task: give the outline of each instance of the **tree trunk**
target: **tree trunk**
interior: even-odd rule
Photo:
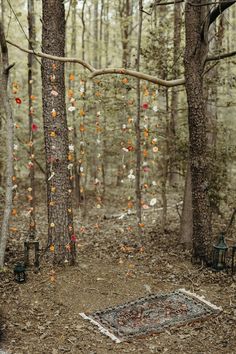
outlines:
[[[184,249],[192,249],[193,242],[192,241],[193,226],[192,207],[192,196],[191,179],[191,175],[190,166],[188,162],[188,165],[185,180],[184,199],[183,203],[183,207],[181,216],[180,233],[180,242],[183,246]]]
[[[169,129],[169,142],[170,164],[170,170],[169,179],[170,185],[175,186],[178,181],[178,165],[176,162],[176,123],[178,120],[178,87],[173,87],[171,93],[171,109]],[[179,77],[180,71],[180,65],[179,56],[181,45],[181,27],[182,23],[181,18],[181,4],[175,4],[174,15],[174,42],[173,65],[174,63],[173,72],[173,78]]]
[[[68,166],[69,164],[68,133],[66,114],[64,72],[64,64],[60,62],[55,62],[44,58],[42,61],[42,85],[44,132],[46,159],[47,192],[48,212],[48,242],[54,252],[54,263],[60,263],[70,261],[75,262],[75,244],[73,234],[73,219],[71,201],[71,184]],[[63,2],[59,0],[43,1],[43,17],[42,42],[43,52],[58,56],[64,56],[65,38],[65,11]]]
[[[204,64],[208,48],[208,42],[201,37],[202,30],[202,26],[206,9],[200,6],[193,6],[186,3],[185,23],[186,33],[186,43],[184,59],[187,98],[188,104],[188,118],[189,128],[190,150],[190,163],[192,179],[192,196],[193,218],[193,261],[200,261],[207,262],[208,253],[208,249],[210,241],[211,232],[209,203],[207,190],[208,184],[208,166],[207,131],[206,106],[203,93],[203,76]],[[194,0],[193,4],[198,5],[202,2],[199,0]]]
[[[136,181],[135,187],[136,197],[136,212],[139,234],[141,234],[141,224],[142,220],[141,219],[142,215],[141,210],[141,136],[140,125],[141,111],[140,113],[141,102],[140,95],[141,97],[140,79],[137,79],[137,91],[136,89],[137,97],[137,117],[135,122],[136,142],[136,177],[135,181]],[[141,41],[142,27],[142,0],[139,0],[139,27],[138,32],[137,55],[137,66],[136,68],[138,72],[140,68]]]
[[[35,197],[35,172],[34,149],[34,140],[33,117],[34,113],[33,104],[33,76],[34,58],[34,54],[28,54],[28,101],[29,131],[29,159],[30,163],[29,167],[30,183],[29,193],[30,197],[29,199],[30,207],[29,238],[34,239],[36,235],[36,231],[35,208],[36,204]],[[35,18],[34,11],[34,0],[28,0],[28,22],[29,44],[29,49],[34,48],[36,40]]]
[[[80,188],[81,190],[80,181],[80,176],[79,167],[80,169],[77,153],[77,145],[78,137],[76,123],[76,115],[77,117],[76,111],[71,111],[73,126],[73,136],[72,140],[74,148],[73,154],[74,156],[74,183],[75,195],[76,205],[79,206],[81,201],[81,197]],[[72,21],[71,25],[72,29],[71,38],[71,55],[72,57],[76,57],[77,50],[76,49],[77,31],[76,24],[77,0],[72,1]],[[72,96],[70,100],[73,104],[74,100],[75,88],[75,80],[69,80],[69,88],[71,91]],[[76,68],[76,67],[75,63],[71,63],[70,66],[70,76],[71,74],[75,76]]]
[[[6,247],[8,236],[8,229],[12,206],[12,199],[13,195],[12,191],[13,183],[13,143],[14,125],[12,111],[10,103],[10,89],[8,80],[9,72],[10,68],[8,60],[8,51],[5,39],[3,25],[0,21],[0,34],[1,56],[2,67],[0,81],[2,89],[2,99],[4,107],[6,119],[6,154],[7,158],[6,165],[6,177],[5,198],[5,202],[3,218],[1,227],[0,244],[0,268],[4,267],[4,260]]]

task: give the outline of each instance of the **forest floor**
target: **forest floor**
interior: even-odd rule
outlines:
[[[17,217],[18,230],[11,236],[8,246],[6,271],[0,274],[0,310],[2,314],[2,334],[0,348],[10,354],[57,354],[61,353],[82,354],[132,353],[207,354],[219,353],[232,354],[236,352],[236,283],[230,274],[222,272],[215,273],[209,269],[192,265],[190,254],[181,250],[178,244],[178,215],[174,209],[165,232],[161,233],[153,215],[148,215],[141,240],[134,236],[130,225],[135,222],[135,217],[103,219],[104,210],[95,210],[83,224],[84,230],[79,236],[77,265],[54,268],[55,274],[52,275],[51,259],[42,258],[40,272],[36,274],[32,268],[28,270],[27,281],[20,285],[13,280],[13,266],[22,255],[19,245],[23,244],[24,232],[27,228],[27,220],[23,211]],[[170,328],[160,334],[117,344],[102,334],[92,325],[79,316],[80,312],[91,312],[124,303],[152,293],[170,292],[180,288],[183,288],[202,296],[214,304],[224,309],[219,315],[200,322],[175,329]],[[38,227],[39,239],[46,235],[45,208],[43,203],[38,209]],[[76,215],[76,224],[80,218]],[[116,210],[109,209],[110,214]]]

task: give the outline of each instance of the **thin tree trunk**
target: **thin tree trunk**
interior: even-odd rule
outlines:
[[[74,159],[74,179],[75,195],[76,205],[79,206],[81,201],[81,195],[80,190],[81,188],[80,183],[80,179],[79,164],[77,154],[77,137],[76,116],[76,111],[72,111],[73,133],[73,140],[72,138],[74,149],[74,153],[73,151]],[[72,57],[76,57],[76,42],[77,38],[76,33],[77,33],[76,24],[77,23],[76,18],[77,4],[77,0],[72,1],[72,20],[71,27],[72,25],[71,42],[71,55]],[[75,80],[69,80],[69,89],[71,90],[73,99],[74,99],[75,84]],[[75,77],[75,73],[76,67],[75,63],[71,63],[70,67],[70,71]]]
[[[33,78],[34,58],[34,54],[28,54],[28,102],[29,132],[29,161],[31,162],[29,171],[30,179],[30,187],[29,191],[30,199],[29,197],[30,209],[29,236],[31,239],[35,239],[36,233],[36,229],[35,208],[36,204],[35,195],[36,197],[35,188],[35,170],[34,147],[34,140],[33,117],[34,113],[33,104]],[[29,40],[29,44],[28,48],[30,49],[34,48],[36,40],[35,16],[34,11],[34,0],[28,0],[28,26]]]
[[[164,234],[165,231],[166,224],[167,218],[167,188],[168,174],[169,158],[167,158],[169,149],[169,135],[168,137],[169,129],[169,120],[167,117],[166,128],[166,138],[164,143],[165,145],[162,158],[162,171],[161,188],[162,208],[162,210],[161,229]],[[168,118],[169,116],[169,96],[167,87],[165,91],[166,95],[166,114]]]
[[[94,20],[93,29],[93,65],[97,70],[98,66],[98,0],[94,0],[94,15],[93,22]]]
[[[13,167],[13,146],[14,126],[12,110],[10,103],[9,73],[11,66],[9,66],[8,55],[8,51],[5,39],[3,24],[0,21],[0,35],[1,55],[2,67],[0,80],[1,80],[2,93],[2,97],[6,118],[6,154],[7,158],[6,165],[6,177],[5,198],[5,202],[3,218],[1,227],[0,244],[0,268],[4,267],[4,260],[7,241],[9,233],[9,222],[11,213],[13,192],[12,193],[13,182],[12,182],[14,170]]]
[[[60,263],[70,261],[74,264],[75,258],[75,244],[73,234],[74,234],[71,198],[72,187],[69,173],[68,164],[69,149],[68,132],[66,115],[65,94],[64,69],[64,64],[59,62],[52,61],[44,58],[42,61],[42,86],[44,131],[46,158],[47,191],[48,213],[48,243],[54,251],[54,263]],[[65,45],[65,11],[63,2],[59,0],[43,1],[43,20],[42,41],[43,51],[46,53],[63,57]]]
[[[178,176],[177,172],[178,168],[178,164],[176,162],[176,123],[178,120],[178,87],[173,87],[171,93],[171,109],[169,129],[169,133],[170,167],[170,172],[169,177],[170,185],[175,186],[178,181]],[[175,4],[174,13],[174,43],[173,64],[174,62],[173,71],[173,77],[179,77],[180,69],[180,60],[179,62],[181,43],[181,23],[182,25],[181,16],[181,4]]]
[[[104,35],[105,53],[105,67],[108,67],[109,59],[109,0],[107,0],[105,11],[106,11],[105,16],[105,28]]]
[[[85,169],[84,167],[84,172],[81,172],[80,169],[82,162],[84,162],[85,156],[85,146],[81,145],[80,147],[80,151],[82,154],[80,157],[80,162],[78,168],[79,166],[79,170],[80,178],[85,173],[84,184],[82,188],[80,183],[81,192],[83,201],[83,217],[85,217],[87,213],[87,200],[86,191],[87,171],[87,165]],[[81,14],[82,28],[82,41],[81,45],[82,49],[82,60],[85,60],[85,36],[86,32],[85,15],[85,11],[86,1],[88,0],[84,0]],[[83,100],[85,100],[86,96],[86,81],[84,81],[83,84]],[[84,143],[85,139],[84,132],[81,132],[81,138]],[[83,104],[83,111],[86,112],[86,111],[85,101]],[[82,116],[82,123],[84,127],[84,116]]]
[[[102,52],[103,46],[102,40],[103,34],[103,21],[104,5],[104,0],[101,0],[100,16],[100,20],[99,35],[99,68],[103,67],[102,66],[102,54],[103,50]]]
[[[141,96],[140,79],[137,79],[137,87],[136,91],[137,103],[137,115],[135,123],[136,139],[136,177],[135,181],[136,203],[137,222],[138,226],[139,234],[141,234],[142,215],[141,210],[141,133],[140,129],[141,107]],[[137,55],[137,64],[136,68],[138,72],[140,68],[141,41],[142,31],[142,0],[139,0],[139,25],[138,32]]]

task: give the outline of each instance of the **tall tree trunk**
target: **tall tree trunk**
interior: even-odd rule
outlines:
[[[94,15],[93,22],[94,20],[93,27],[93,66],[96,68],[98,68],[98,32],[98,0],[94,0]]]
[[[193,217],[193,261],[200,261],[207,262],[211,232],[209,203],[207,190],[208,184],[208,157],[207,134],[206,105],[203,93],[203,76],[204,64],[208,49],[208,43],[201,36],[204,17],[206,13],[206,8],[199,6],[193,6],[187,2],[185,15],[186,43],[184,59],[187,98],[188,104],[188,114],[190,149],[190,162],[192,181],[192,195]],[[201,0],[194,0],[193,5],[201,5]]]
[[[4,260],[7,241],[8,237],[9,227],[9,223],[11,212],[12,207],[13,187],[13,146],[14,124],[12,111],[10,103],[10,89],[8,80],[10,67],[8,60],[8,51],[6,43],[3,25],[0,20],[0,35],[1,57],[1,72],[0,81],[2,90],[1,94],[6,118],[6,150],[7,154],[6,169],[6,177],[5,198],[5,202],[4,211],[1,228],[0,241],[0,268],[4,267]]]
[[[68,132],[66,115],[65,94],[64,69],[64,63],[56,62],[44,58],[42,61],[42,86],[43,108],[44,131],[46,159],[48,217],[49,226],[48,233],[48,242],[54,252],[54,262],[57,263],[67,262],[69,260],[73,263],[75,260],[75,248],[73,224],[73,220],[71,200],[71,184],[68,166],[69,163],[68,158],[69,154],[68,143]],[[43,17],[42,42],[43,52],[58,56],[64,56],[65,38],[65,14],[64,3],[60,0],[43,1]]]
[[[81,196],[80,189],[81,189],[80,182],[80,175],[79,168],[80,168],[77,155],[77,139],[78,139],[76,123],[76,111],[72,111],[73,133],[73,140],[72,138],[74,149],[74,153],[73,151],[74,157],[74,181],[75,193],[76,205],[80,205],[81,200]],[[76,24],[77,0],[73,0],[72,5],[72,20],[71,24],[72,28],[71,39],[71,55],[72,57],[76,57],[76,45],[77,35],[76,37],[77,31]],[[69,89],[71,90],[72,96],[72,101],[74,100],[75,88],[75,80],[69,80]],[[74,77],[75,75],[76,67],[75,63],[71,63],[70,68],[70,72]]]
[[[139,233],[141,234],[141,198],[141,135],[140,126],[141,110],[140,112],[141,106],[141,96],[140,79],[137,79],[137,92],[136,90],[137,98],[137,115],[135,123],[136,139],[136,177],[135,181],[136,181],[135,187],[136,197],[136,205],[137,221]],[[142,0],[139,0],[139,23],[138,32],[137,55],[137,64],[136,68],[138,72],[140,68],[141,41],[142,31]]]
[[[1,135],[2,125],[3,127],[2,121],[4,114],[3,103],[3,99],[1,93],[0,95],[0,133]],[[1,4],[0,8],[1,14],[1,21],[3,29],[4,31],[4,15],[5,11],[4,0],[1,0]],[[3,160],[1,155],[0,157],[0,186],[2,186],[3,182]],[[0,59],[1,61],[1,57],[0,55]]]
[[[130,56],[129,38],[130,34],[130,23],[131,7],[130,0],[120,0],[119,3],[119,9],[120,21],[121,33],[122,53],[122,67],[126,68],[129,66]]]
[[[171,93],[171,109],[169,129],[169,142],[170,164],[170,168],[169,181],[172,186],[176,186],[178,179],[178,173],[177,175],[178,166],[176,162],[176,123],[178,119],[178,87],[173,87]],[[181,4],[175,4],[174,13],[174,39],[173,68],[173,78],[179,77],[180,71],[180,62],[179,62],[181,43],[181,27],[182,23],[181,18]]]
[[[33,78],[34,58],[34,54],[28,54],[28,101],[29,131],[29,161],[31,162],[29,171],[30,179],[30,186],[29,191],[30,199],[29,197],[30,209],[29,236],[32,239],[34,239],[36,235],[36,231],[35,208],[36,204],[35,197],[35,172],[34,149],[34,140],[33,117],[34,113],[33,102]],[[28,22],[29,44],[30,51],[35,46],[36,38],[35,18],[34,9],[34,0],[28,0]]]

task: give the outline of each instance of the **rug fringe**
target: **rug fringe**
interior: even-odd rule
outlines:
[[[84,313],[79,313],[80,316],[89,321],[98,327],[98,330],[102,333],[106,335],[111,338],[111,339],[117,343],[121,343],[122,341],[108,330],[104,328],[101,324],[93,319],[89,316],[88,316]]]
[[[206,300],[204,296],[197,295],[196,293],[193,293],[183,288],[177,290],[188,295],[196,298],[202,302],[206,304],[213,309],[220,311],[224,310],[221,308],[223,307],[219,307]]]

